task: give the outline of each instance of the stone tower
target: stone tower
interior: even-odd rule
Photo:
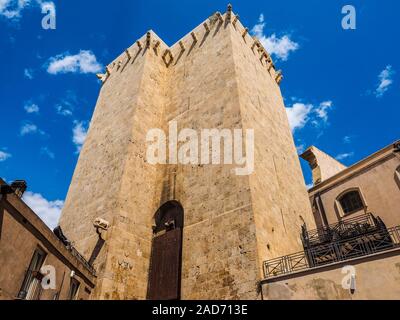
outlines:
[[[149,270],[157,264],[151,258],[156,253],[165,258],[162,251],[153,251],[155,215],[159,207],[173,200],[183,209],[184,217],[179,283],[180,299],[258,299],[257,282],[263,278],[263,261],[302,249],[299,234],[301,225],[305,222],[309,228],[314,225],[309,201],[279,87],[282,76],[276,70],[271,58],[257,39],[252,38],[229,6],[225,14],[215,13],[170,48],[154,32],[150,31],[107,66],[105,75],[99,75],[103,83],[85,143],[82,149],[65,204],[60,223],[66,235],[85,256],[93,261],[98,273],[98,281],[93,299],[144,299],[148,296]],[[175,120],[179,129],[185,128],[254,129],[254,173],[240,176],[232,172],[233,165],[217,165],[149,164],[146,158],[146,133],[153,128],[160,128],[168,132],[168,123]],[[99,217],[110,222],[110,228],[104,235],[105,243],[100,242],[92,222]],[[158,267],[163,268],[170,264],[163,261]]]

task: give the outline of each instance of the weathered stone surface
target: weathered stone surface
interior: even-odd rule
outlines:
[[[248,33],[243,37],[244,28],[239,21],[232,25],[214,15],[207,20],[209,31],[201,24],[169,49],[152,31],[151,43],[159,43],[155,51],[152,44],[145,50],[145,36],[140,39],[141,49],[135,43],[129,50],[132,57],[128,62],[125,52],[114,61],[122,61],[122,68],[113,67],[101,90],[85,144],[82,150],[67,197],[60,224],[67,236],[72,239],[79,250],[89,257],[95,245],[96,235],[92,223],[95,218],[100,217],[111,222],[106,241],[95,263],[99,271],[99,279],[94,298],[111,299],[144,299],[146,295],[153,217],[158,207],[166,201],[174,199],[181,203],[185,212],[185,222],[183,244],[182,299],[257,299],[257,281],[262,279],[262,261],[301,249],[299,235],[300,225],[305,221],[311,228],[314,224],[308,197],[284,107],[274,68],[264,60],[256,49],[250,49],[254,41]],[[237,176],[232,171],[233,165],[149,165],[146,160],[146,132],[152,128],[161,128],[166,131],[170,120],[178,121],[178,129],[189,128],[197,130],[209,128],[255,129],[255,172],[249,176]]]
[[[301,272],[288,276],[281,280],[278,278],[274,280],[267,281],[262,285],[263,295],[264,299],[275,300],[296,300],[300,299],[313,300],[358,300],[381,299],[388,300],[399,299],[400,295],[400,252],[398,249],[388,253],[382,253],[372,257],[367,257],[356,259],[352,261],[340,263],[335,266],[328,266],[319,268],[313,271]],[[352,294],[349,289],[343,287],[342,283],[348,271],[342,272],[342,268],[347,265],[353,266],[355,271],[355,290]]]
[[[312,171],[313,182],[315,186],[347,168],[344,165],[324,152],[320,150],[314,146],[310,146],[301,156],[302,158],[309,162]]]

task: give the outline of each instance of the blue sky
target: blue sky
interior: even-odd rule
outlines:
[[[196,26],[215,11],[225,12],[227,1],[128,1],[70,0],[49,2],[56,7],[56,30],[43,30],[41,7],[46,2],[37,0],[0,0],[0,58],[3,63],[0,75],[0,103],[2,131],[0,142],[0,176],[10,181],[16,179],[26,179],[30,188],[26,200],[49,225],[54,225],[63,204],[89,121],[95,105],[100,86],[95,74],[148,30],[152,29],[168,44],[172,44]],[[400,3],[394,0],[334,1],[309,0],[305,1],[249,1],[231,1],[234,11],[240,15],[242,23],[261,39],[266,48],[272,53],[277,67],[283,70],[284,78],[281,86],[297,147],[301,150],[310,145],[316,145],[348,166],[399,138],[400,65],[399,20]],[[356,30],[344,30],[340,24],[344,15],[340,12],[345,4],[352,4],[356,10]],[[307,184],[311,182],[307,164],[302,162]]]

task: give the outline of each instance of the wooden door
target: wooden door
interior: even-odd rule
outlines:
[[[183,211],[180,207],[173,204],[167,205],[162,206],[156,214],[156,225],[154,228],[154,233],[152,245],[148,285],[147,298],[153,300],[175,300],[180,299],[181,277],[182,234],[183,220]]]

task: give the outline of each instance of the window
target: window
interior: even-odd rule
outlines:
[[[395,175],[395,179],[397,183],[399,186],[400,188],[400,165],[396,170]]]
[[[19,299],[34,300],[38,299],[41,289],[40,283],[42,279],[42,274],[41,276],[40,270],[46,257],[46,253],[41,249],[37,248],[34,253],[27,271],[23,282],[22,287],[18,295]]]
[[[77,295],[80,284],[79,281],[73,278],[71,278],[71,281],[69,295],[69,300],[75,300]]]
[[[339,198],[339,202],[343,210],[344,214],[349,214],[354,212],[360,210],[364,209],[364,204],[362,200],[361,196],[358,190],[354,190],[346,193]]]

